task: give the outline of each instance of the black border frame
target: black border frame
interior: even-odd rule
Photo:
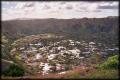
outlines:
[[[48,3],[49,1],[68,1],[69,2],[69,1],[90,1],[91,3],[92,1],[100,1],[101,2],[101,1],[108,1],[109,2],[109,1],[118,1],[119,2],[119,7],[120,7],[120,3],[119,0],[1,0],[1,2],[0,2],[0,14],[2,11],[1,11],[1,8],[2,8],[1,3],[3,1],[5,2],[5,1],[20,1],[20,2],[23,2],[23,1],[44,1],[44,2],[47,1]],[[14,79],[20,79],[20,80],[26,79],[26,80],[30,80],[31,79],[31,80],[40,80],[39,78],[23,78],[21,77],[21,78],[14,78]],[[2,24],[2,20],[0,20],[0,39],[1,39],[2,27],[1,24]],[[96,80],[96,79],[88,79],[86,78],[86,79],[84,78],[82,79],[82,78],[79,79],[84,80],[85,79],[85,80]],[[5,80],[8,80],[9,79],[9,80],[13,80],[13,78],[5,78]],[[119,55],[119,67],[120,67],[120,55]],[[118,33],[118,39],[120,39],[119,33]],[[120,76],[119,76],[119,79],[114,79],[114,80],[119,80],[120,79]],[[105,80],[113,80],[113,79],[105,79]],[[0,60],[0,67],[1,67],[1,60]],[[0,19],[1,19],[2,15],[0,15]],[[120,21],[120,17],[118,16],[119,20]],[[1,51],[1,46],[0,46],[0,51]],[[0,59],[1,59],[1,54],[0,54]],[[1,69],[0,69],[0,73],[1,73]],[[119,70],[119,74],[120,74],[120,70]],[[1,78],[2,80],[4,80],[4,79]],[[41,79],[41,80],[44,80],[44,79]],[[99,80],[98,78],[97,80]],[[119,24],[118,24],[119,27]],[[69,79],[72,80],[72,79]],[[119,11],[120,12],[120,10]],[[1,43],[1,41],[0,42]],[[120,46],[119,47],[120,48]],[[60,80],[58,79],[58,80]],[[119,22],[120,23],[120,22]],[[119,31],[120,32],[120,31]],[[120,41],[120,40],[119,41]],[[49,80],[49,79],[48,79]],[[50,79],[51,80],[51,79]],[[55,79],[56,80],[56,79]],[[64,79],[63,79],[64,80]],[[101,80],[101,79],[100,79]],[[103,80],[104,80],[104,79]]]

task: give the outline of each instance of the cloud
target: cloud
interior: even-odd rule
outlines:
[[[32,2],[28,4],[26,4],[22,7],[34,7],[35,4]]]
[[[85,3],[83,2],[79,4],[76,4],[76,8],[78,12],[79,11],[82,12],[80,11],[87,12],[93,12],[91,11],[96,12],[99,10],[96,10],[96,9],[98,5],[98,3],[90,3],[92,2],[88,3],[89,2]]]
[[[99,5],[98,5],[97,9],[114,9],[112,10],[117,9],[118,9],[118,2],[110,2],[106,3],[103,3]]]
[[[74,8],[73,7],[72,5],[68,5],[67,4],[66,9],[70,10]]]
[[[99,10],[95,9],[97,10],[93,10],[93,12],[101,12],[103,11]]]
[[[112,6],[108,5],[104,6],[98,6],[97,9],[118,9],[118,6],[116,5]]]
[[[67,3],[64,1],[59,3],[61,5],[65,5]]]
[[[9,8],[10,9],[15,7],[16,5],[16,3],[14,2],[8,3],[10,2],[2,2],[2,8]]]
[[[46,3],[42,9],[45,10],[50,9],[52,8],[48,5]]]
[[[58,9],[62,9],[62,7],[58,7]]]
[[[11,19],[16,17],[23,18],[30,18],[28,17],[35,18],[48,18],[46,17],[51,18],[72,18],[89,17],[98,17],[107,16],[118,15],[118,2],[114,1],[108,2],[101,1],[103,2],[96,2],[98,1],[92,2],[76,1],[69,1],[71,2],[63,1],[59,1],[53,2],[55,1],[47,2],[36,2],[38,1],[34,2],[33,1],[27,2],[19,2],[15,1],[11,2],[7,1],[2,1],[2,19],[6,19],[10,18]],[[69,14],[70,13],[72,14]]]
[[[89,2],[84,3],[86,2],[82,2],[76,5],[76,9],[78,9],[75,11],[82,12],[101,12],[105,10],[105,9],[108,11],[114,11],[115,9],[118,10],[118,2],[112,2],[114,1],[106,2],[103,1],[101,2],[94,1],[96,2],[91,2],[87,1]],[[107,9],[108,9],[109,10],[107,10]]]
[[[14,9],[20,9],[24,8],[24,7],[26,3],[16,3],[16,7],[15,5]]]

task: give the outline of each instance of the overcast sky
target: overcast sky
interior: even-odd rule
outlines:
[[[32,2],[28,1],[24,2],[26,1],[21,2],[17,1],[16,2],[14,1],[2,1],[2,20],[6,20],[20,18],[57,18],[62,19],[79,18],[87,17],[90,18],[101,17],[114,16],[118,16],[118,4],[120,4],[116,1],[98,2],[76,1],[67,2],[65,1],[43,1],[45,2],[40,1]]]

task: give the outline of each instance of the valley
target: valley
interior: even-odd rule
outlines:
[[[90,78],[91,74],[90,74],[93,70],[93,75],[95,75],[97,71],[99,72],[97,65],[102,64],[107,61],[109,57],[118,56],[119,55],[118,38],[118,33],[117,35],[118,30],[116,25],[118,25],[117,20],[119,18],[113,17],[112,18],[106,17],[108,18],[96,19],[83,19],[59,20],[50,19],[42,20],[24,20],[26,21],[21,20],[15,21],[4,21],[2,25],[3,26],[2,41],[2,54],[3,72],[8,69],[10,65],[10,64],[13,65],[14,64],[20,67],[25,71],[24,76],[24,77],[28,77],[32,75],[33,77],[46,78],[66,78],[68,77],[73,78],[77,76],[77,78]],[[114,73],[110,73],[110,75],[115,75],[115,77],[117,73],[117,69],[112,69]],[[110,70],[106,70],[106,71],[107,76]],[[56,27],[51,27],[55,25],[56,23]],[[5,66],[9,65],[9,66],[5,68]],[[44,22],[40,23],[38,23],[42,21]],[[58,21],[62,22],[60,23],[60,25]],[[103,70],[102,74],[105,71]],[[66,23],[70,25],[66,25],[66,24]],[[43,28],[42,26],[44,26],[44,30]],[[66,21],[65,23],[63,22]],[[102,71],[101,69],[100,72]]]
[[[13,42],[15,43],[11,44],[13,48],[12,49],[10,53],[14,57],[18,60],[23,62],[28,68],[32,70],[36,73],[43,75],[51,73],[55,73],[62,74],[62,72],[65,72],[74,69],[79,66],[79,67],[83,66],[84,67],[88,67],[93,64],[97,64],[103,61],[100,60],[103,59],[108,59],[106,58],[110,56],[117,55],[118,53],[118,47],[109,47],[106,45],[101,43],[97,43],[92,41],[91,42],[87,42],[83,40],[79,41],[68,39],[64,39],[62,38],[66,36],[60,36],[53,34],[39,34],[41,35],[36,35],[28,36],[24,38],[19,39]],[[92,58],[94,56],[95,56],[93,59],[92,61]],[[95,58],[97,59],[94,59]]]

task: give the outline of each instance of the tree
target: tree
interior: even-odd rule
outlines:
[[[110,57],[107,59],[108,60],[103,63],[98,65],[99,68],[104,69],[118,69],[119,62],[118,59],[118,55],[117,55]]]
[[[11,44],[11,43],[8,38],[5,37],[7,36],[2,35],[2,45],[5,45],[3,46],[2,47],[2,59],[5,54],[9,59],[15,63],[20,67],[23,67],[21,68],[25,70],[25,72],[26,72],[33,75],[35,73],[26,67],[29,67],[27,66],[21,61],[20,61],[10,54],[13,54],[9,51],[12,49]]]
[[[23,69],[18,66],[14,64],[11,64],[13,65],[9,65],[11,66],[3,72],[3,75],[6,76],[10,76],[15,77],[24,76],[24,72],[25,74],[24,70],[25,69]]]

